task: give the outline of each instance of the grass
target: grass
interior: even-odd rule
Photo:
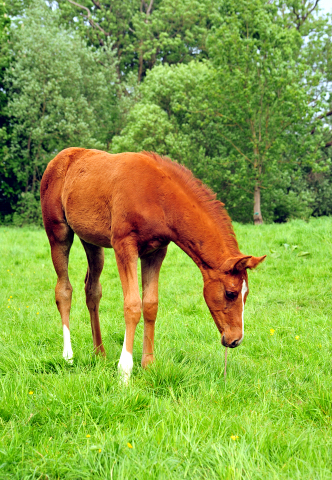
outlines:
[[[282,225],[264,225],[260,227],[234,225],[242,252],[257,255],[269,254],[267,260],[255,271],[249,273],[250,294],[245,308],[245,339],[240,348],[229,351],[227,382],[223,379],[224,352],[219,335],[202,297],[202,281],[199,270],[183,252],[172,244],[162,268],[160,283],[160,306],[156,329],[156,362],[147,372],[140,369],[143,323],[139,324],[135,341],[133,377],[128,388],[119,384],[116,370],[124,335],[122,294],[113,251],[107,251],[102,280],[101,325],[108,360],[93,357],[88,311],[85,306],[83,283],[86,269],[86,260],[80,243],[75,239],[70,258],[70,277],[74,289],[71,322],[74,364],[69,366],[62,359],[62,332],[60,318],[54,302],[55,275],[46,236],[43,230],[0,228],[0,304],[1,318],[0,341],[0,479],[332,479],[332,345],[331,341],[332,279],[331,261],[332,247],[332,218],[322,218],[308,222],[296,221]]]

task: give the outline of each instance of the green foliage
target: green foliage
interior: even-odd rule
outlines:
[[[321,15],[315,0],[254,0],[182,1],[158,0],[149,1],[63,0],[51,4],[41,0],[13,0],[0,17],[0,46],[2,54],[0,76],[0,219],[8,221],[17,209],[16,222],[26,223],[26,218],[34,218],[27,205],[29,197],[38,201],[38,184],[46,164],[59,151],[68,146],[94,147],[114,152],[154,150],[185,164],[217,193],[235,220],[247,222],[262,216],[267,223],[331,212],[331,159],[332,105],[331,101],[332,61],[332,15]]]
[[[26,193],[22,191],[20,198],[17,203],[12,219],[13,225],[21,227],[25,225],[36,225],[41,226],[43,225],[42,220],[41,208],[39,195],[34,194],[34,192],[27,191]]]
[[[57,11],[53,12],[42,2],[35,1],[33,5],[28,11],[27,19],[18,23],[12,33],[12,55],[14,60],[7,71],[6,82],[10,97],[8,108],[12,124],[11,146],[4,160],[5,178],[1,184],[2,195],[9,199],[13,208],[22,190],[35,194],[38,190],[39,181],[49,160],[65,147],[72,146],[107,148],[116,115],[117,103],[115,79],[116,73],[114,57],[110,43],[97,51],[85,45],[79,37],[59,26],[59,16]],[[20,202],[20,210],[26,203],[26,198]],[[17,181],[13,187],[13,178]]]
[[[193,58],[201,58],[206,55],[205,42],[207,32],[211,25],[211,14],[216,5],[210,0],[159,0],[146,2],[141,0],[128,1],[118,0],[102,0],[98,1],[86,0],[73,4],[67,0],[60,0],[59,5],[63,18],[95,46],[104,45],[108,38],[112,38],[114,50],[118,60],[118,72],[120,79],[123,74],[135,71],[139,82],[145,76],[146,72],[159,63],[173,64],[186,63]]]
[[[203,299],[201,274],[195,264],[176,245],[171,245],[162,268],[160,278],[159,311],[156,326],[156,363],[145,372],[140,367],[143,333],[143,318],[137,328],[134,351],[135,368],[129,387],[119,385],[117,370],[124,334],[123,297],[113,251],[106,250],[104,271],[102,275],[101,327],[107,355],[106,360],[94,357],[89,316],[85,303],[84,284],[87,263],[83,248],[77,238],[73,243],[68,272],[74,289],[70,327],[75,358],[72,366],[62,360],[62,327],[53,296],[56,278],[45,233],[40,229],[0,227],[1,263],[0,288],[2,326],[0,336],[0,478],[101,479],[235,479],[332,479],[332,397],[330,320],[332,315],[331,270],[326,267],[326,260],[331,254],[331,218],[318,218],[305,222],[297,220],[284,225],[234,225],[241,249],[244,253],[257,255],[268,254],[266,261],[256,270],[248,273],[250,291],[245,308],[245,337],[240,347],[228,351],[227,380],[223,377],[224,353],[219,334]]]
[[[307,172],[326,172],[331,160],[321,152],[325,137],[330,131],[318,113],[327,106],[322,87],[320,71],[308,63],[308,47],[304,47],[302,36],[296,28],[286,28],[284,17],[280,16],[276,6],[263,0],[234,2],[225,1],[214,19],[214,25],[208,35],[207,46],[209,61],[204,63],[192,62],[187,65],[156,67],[148,74],[140,90],[142,99],[128,117],[128,121],[120,136],[113,138],[112,151],[152,149],[165,153],[184,163],[215,190],[235,220],[246,221],[250,220],[252,208],[260,213],[260,207],[253,202],[254,191],[262,196],[262,207],[266,221],[283,221],[293,217],[308,218],[314,209],[315,196],[306,181]],[[308,108],[310,98],[315,96],[320,99]]]
[[[7,12],[7,8],[4,2],[0,6],[0,175],[3,166],[2,161],[4,156],[8,150],[10,134],[10,124],[6,108],[8,100],[5,89],[4,80],[5,72],[9,65],[10,59],[8,48],[10,20]],[[0,221],[1,219],[1,213],[5,211],[3,199],[1,192],[2,174],[0,177]]]
[[[126,127],[122,130],[121,135],[114,137],[112,141],[112,152],[118,152],[126,150],[138,151],[143,150],[155,150],[162,154],[167,154],[190,167],[197,174],[201,173],[198,166],[199,159],[207,163],[209,154],[212,148],[210,141],[212,137],[200,129],[200,120],[195,113],[199,108],[204,98],[204,92],[201,87],[203,80],[211,74],[208,64],[191,62],[187,65],[171,66],[166,65],[156,67],[150,72],[139,90],[141,99],[135,106],[128,116]]]
[[[271,202],[274,192],[283,187],[282,180],[301,165],[317,170],[325,166],[325,162],[321,161],[321,152],[317,148],[323,140],[318,131],[315,137],[309,133],[315,126],[315,120],[322,105],[319,101],[308,110],[309,100],[319,82],[319,77],[310,67],[301,56],[302,38],[296,29],[287,29],[278,18],[277,7],[261,0],[250,2],[245,1],[239,2],[227,1],[228,9],[227,16],[221,16],[221,26],[211,34],[208,41],[210,57],[215,67],[215,75],[209,107],[210,113],[219,117],[223,139],[232,147],[228,154],[227,163],[232,163],[238,175],[230,174],[229,181],[235,187],[253,191],[266,190]],[[260,214],[259,207],[254,204],[254,210]]]

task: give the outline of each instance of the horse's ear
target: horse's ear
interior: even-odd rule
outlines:
[[[244,256],[233,257],[228,259],[223,263],[222,268],[225,272],[239,272],[247,268],[247,264],[252,257],[253,256],[246,256],[242,255]]]
[[[246,268],[254,269],[255,268],[261,263],[265,260],[266,256],[267,255],[264,255],[260,257],[256,257],[252,256],[248,262]]]
[[[240,272],[248,268],[252,269],[257,267],[257,265],[266,259],[266,255],[262,256],[263,257],[245,256],[244,255],[239,257],[233,257],[226,260],[222,266],[222,269],[226,272],[230,272],[234,273],[236,272]]]

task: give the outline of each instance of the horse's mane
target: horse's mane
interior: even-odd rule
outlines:
[[[183,185],[190,190],[199,203],[208,214],[212,218],[225,234],[225,241],[229,249],[235,254],[239,253],[238,245],[229,215],[227,213],[223,203],[216,199],[216,194],[200,180],[196,178],[190,170],[184,166],[166,156],[160,156],[153,152],[142,151],[141,153],[148,156],[156,161],[161,167],[165,167],[169,172],[175,176],[179,183]]]

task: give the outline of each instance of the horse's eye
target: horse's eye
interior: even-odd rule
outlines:
[[[226,291],[226,298],[230,300],[233,300],[237,298],[238,294],[238,293],[230,291]]]

